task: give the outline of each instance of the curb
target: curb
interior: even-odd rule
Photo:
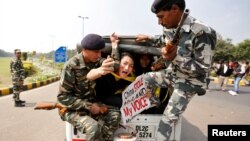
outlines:
[[[216,77],[210,77],[210,80],[214,82],[214,83],[218,83],[218,78]],[[228,79],[228,85],[234,85],[234,79]],[[242,81],[240,81],[239,85],[242,86],[246,86],[246,83]]]
[[[53,77],[55,78],[51,78],[47,80],[43,81],[38,81],[36,82],[23,85],[23,91],[29,90],[35,88],[46,85],[59,80],[61,78],[59,77]],[[0,96],[7,95],[13,93],[13,88],[11,87],[7,88],[1,88],[0,91]]]

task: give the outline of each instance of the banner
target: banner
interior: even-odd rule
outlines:
[[[122,94],[123,104],[121,108],[120,109],[122,116],[123,123],[125,124],[132,120],[136,115],[147,109],[151,106],[149,99],[149,98],[146,97],[146,87],[143,73],[142,75],[138,76],[135,81],[128,86],[123,92]]]

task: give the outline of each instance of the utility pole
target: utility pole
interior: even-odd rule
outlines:
[[[55,53],[54,48],[54,41],[56,36],[51,34],[49,34],[49,36],[51,39],[51,44],[52,54],[51,59],[52,57],[53,62],[55,62],[55,59],[54,56],[55,58],[54,53]],[[53,66],[54,66],[54,65],[53,64]]]
[[[85,19],[89,19],[89,17],[79,16],[77,17],[82,19],[82,37],[84,37],[84,21]]]

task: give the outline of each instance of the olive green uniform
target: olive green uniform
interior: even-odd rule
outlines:
[[[120,122],[120,118],[121,118],[119,110],[115,108],[110,107],[108,113],[104,115],[96,116],[95,117],[90,114],[90,106],[94,103],[98,102],[95,96],[95,82],[87,79],[86,76],[92,68],[98,68],[101,64],[99,60],[97,63],[85,63],[83,57],[84,57],[82,53],[80,53],[71,58],[65,65],[62,72],[60,82],[60,90],[58,96],[58,102],[66,106],[67,106],[68,112],[61,117],[64,120],[72,124],[80,131],[85,134],[88,141],[98,140],[99,141],[104,141],[108,140],[113,133],[117,128]],[[100,124],[102,120],[103,125]]]

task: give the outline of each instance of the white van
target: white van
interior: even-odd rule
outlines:
[[[116,130],[113,136],[113,140],[116,141],[162,141],[167,140],[162,136],[157,136],[157,132],[160,120],[163,115],[162,114],[168,102],[169,96],[170,96],[172,91],[170,90],[171,91],[164,89],[166,90],[161,92],[163,92],[163,96],[162,101],[163,99],[166,101],[162,102],[161,109],[159,110],[160,112],[152,114],[150,112],[146,114],[143,113],[136,116],[127,124],[125,125],[120,125],[119,129]],[[124,51],[133,53],[138,54],[149,54],[155,57],[157,57],[161,56],[161,54],[160,49],[155,46],[151,43],[148,42],[140,43],[135,42],[135,36],[119,36],[120,41],[118,46],[120,51]],[[66,137],[67,141],[86,141],[85,136],[84,134],[78,132],[72,125],[67,122],[66,123]],[[170,141],[180,141],[181,131],[181,117],[180,120],[173,126],[172,133],[170,139]],[[110,54],[111,52],[111,45],[109,40],[109,36],[103,36],[105,40],[107,46],[103,52],[105,54]]]
[[[157,136],[157,131],[159,122],[162,115],[146,114],[139,114],[126,125],[124,126],[121,125],[119,129],[116,130],[113,137],[113,141],[164,141],[166,140],[162,135],[161,137]],[[77,131],[70,123],[66,122],[66,137],[67,141],[88,141],[85,139],[85,135]],[[179,120],[177,124],[173,126],[172,133],[170,139],[170,141],[180,141],[181,133],[181,120]]]

